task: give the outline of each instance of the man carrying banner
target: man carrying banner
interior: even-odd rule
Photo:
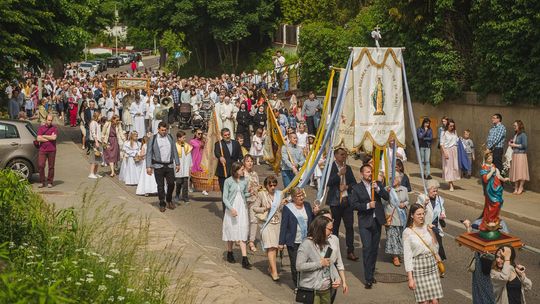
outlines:
[[[223,128],[221,131],[221,136],[222,140],[219,141],[214,144],[214,155],[220,161],[217,165],[215,174],[218,178],[220,189],[222,192],[225,179],[230,176],[231,172],[231,167],[233,163],[242,160],[242,154],[240,144],[236,141],[231,139],[231,131],[227,128]],[[225,206],[223,203],[223,211],[225,211]]]
[[[372,178],[372,167],[368,164],[361,166],[361,181],[353,186],[349,200],[353,209],[358,211],[358,225],[363,248],[363,261],[365,281],[365,288],[370,290],[375,282],[374,275],[376,262],[381,233],[381,227],[386,222],[384,210],[381,199],[389,200],[389,195],[384,188],[382,183],[378,182]]]
[[[297,146],[298,139],[296,133],[291,133],[287,135],[289,141],[287,145],[282,148],[281,154],[281,165],[283,184],[285,189],[291,182],[298,173],[300,167],[305,163],[305,157],[302,149]]]

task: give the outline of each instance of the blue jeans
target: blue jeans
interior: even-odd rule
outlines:
[[[281,171],[283,182],[283,186],[284,188],[288,186],[291,183],[295,176],[294,172],[291,170],[283,170]]]
[[[424,171],[426,176],[429,175],[430,175],[430,160],[431,148],[421,147],[420,148],[420,159],[422,163]]]

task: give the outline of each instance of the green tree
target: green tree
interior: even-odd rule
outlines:
[[[113,13],[114,3],[110,0],[8,0],[0,2],[0,58],[4,64],[0,73],[0,79],[5,79],[15,74],[14,62],[24,63],[35,68],[40,68],[48,64],[54,64],[60,68],[63,62],[77,58],[82,51],[86,42],[90,42],[92,34],[103,29],[105,25],[109,24]]]
[[[501,94],[504,101],[509,104],[521,101],[536,104],[540,101],[537,94],[540,90],[540,48],[538,42],[540,38],[540,1],[505,1],[495,0],[490,2],[480,1],[475,1],[472,9],[471,18],[474,30],[473,55],[474,63],[469,67],[474,71],[473,89],[484,95],[491,93]]]

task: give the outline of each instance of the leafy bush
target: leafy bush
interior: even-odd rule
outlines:
[[[296,53],[286,52],[280,48],[272,47],[273,48],[268,48],[263,51],[259,53],[250,53],[249,55],[248,62],[245,67],[244,70],[249,73],[256,69],[262,74],[267,71],[275,69],[272,58],[275,55],[276,51],[281,50],[283,55],[286,60],[286,64],[298,62],[298,56]]]
[[[0,196],[2,220],[0,226],[0,303],[168,303],[188,303],[193,301],[193,295],[190,287],[191,277],[187,272],[181,279],[171,280],[171,272],[179,262],[180,254],[165,257],[152,255],[145,249],[149,223],[140,220],[134,228],[133,220],[118,209],[108,210],[106,205],[96,206],[96,202],[92,200],[95,188],[83,196],[83,205],[79,212],[72,208],[55,212],[33,191],[25,180],[21,181],[17,174],[9,170],[2,170],[0,174]],[[176,284],[175,290],[164,292],[170,284]],[[115,223],[111,224],[109,219],[114,219]]]

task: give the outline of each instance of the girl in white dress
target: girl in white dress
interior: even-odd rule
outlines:
[[[231,176],[225,180],[223,188],[223,202],[226,208],[223,221],[222,234],[222,239],[227,242],[227,261],[230,263],[235,263],[235,261],[232,250],[234,242],[240,242],[240,246],[242,255],[242,268],[249,269],[252,267],[247,258],[246,242],[249,232],[249,216],[246,198],[250,196],[248,189],[248,182],[244,177],[244,171],[243,164],[239,162],[234,162],[231,168]]]
[[[150,194],[157,194],[157,184],[155,179],[153,171],[149,176],[144,168],[146,166],[141,166],[143,167],[141,170],[136,192],[137,195],[142,195],[147,196]],[[142,158],[142,161],[144,165],[146,155],[148,138],[147,136],[144,136],[142,140],[142,145],[141,150],[139,154]]]
[[[256,165],[260,165],[260,159],[263,155],[263,151],[264,135],[265,137],[264,132],[262,128],[257,128],[256,132],[253,136],[251,143],[252,143],[249,154],[254,157],[256,161]]]
[[[139,181],[140,176],[143,165],[143,161],[139,154],[141,149],[141,143],[137,142],[138,134],[136,131],[132,131],[129,136],[129,141],[126,141],[123,146],[124,154],[125,155],[122,163],[120,171],[119,180],[124,181],[126,185],[137,185]]]

